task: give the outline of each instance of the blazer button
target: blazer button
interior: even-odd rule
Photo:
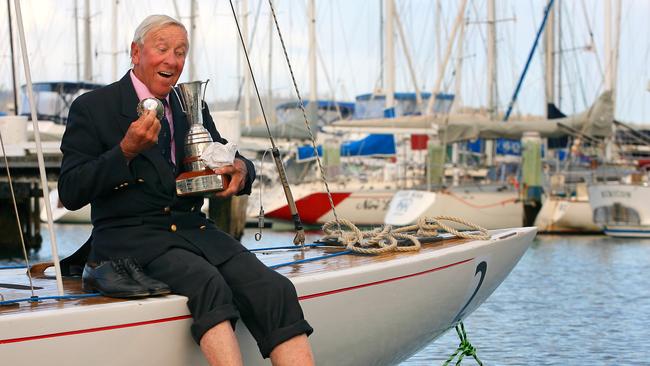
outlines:
[[[128,182],[124,182],[126,183],[123,183],[124,188],[125,187],[129,185]]]
[[[145,182],[144,179],[140,178],[138,178],[137,181],[139,183],[144,183]]]
[[[200,228],[200,230],[205,230],[206,229],[206,225],[202,225],[198,228]]]
[[[170,207],[169,206],[165,206],[167,207],[164,207],[163,211],[165,212],[163,213],[170,213],[171,211]]]
[[[177,226],[174,224],[173,223],[170,227],[171,232],[176,232],[177,230]]]

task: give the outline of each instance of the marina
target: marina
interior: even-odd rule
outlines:
[[[648,361],[644,354],[636,350],[650,348],[650,342],[646,336],[650,321],[644,315],[650,311],[650,296],[645,279],[650,273],[646,265],[650,260],[650,239],[611,238],[603,235],[539,235],[510,275],[488,300],[464,321],[468,337],[477,350],[478,357],[486,364],[493,365],[615,365],[647,365]],[[451,355],[458,345],[458,336],[451,330],[400,364],[408,366],[441,365]],[[79,245],[78,238],[88,236],[90,225],[57,224],[57,237],[63,257],[69,254]],[[260,243],[254,240],[255,229],[247,229],[242,239],[244,244],[251,249],[269,246],[274,243],[283,243],[292,238],[292,232],[267,232]],[[42,250],[31,255],[31,261],[46,261],[50,259],[46,234]],[[10,259],[5,256],[0,261],[0,267],[21,263],[19,258]],[[323,234],[319,232],[307,232],[308,241],[318,240]],[[462,363],[472,364],[473,360],[467,360]]]
[[[9,364],[134,365],[278,365],[290,360],[297,365],[449,365],[645,365],[650,365],[643,351],[650,347],[650,292],[647,285],[650,259],[650,85],[648,23],[649,4],[626,0],[606,0],[589,6],[560,0],[360,0],[356,2],[307,0],[194,0],[156,4],[157,16],[148,2],[86,0],[58,8],[33,0],[7,0],[6,28],[9,49],[0,51],[0,344],[0,358]]]

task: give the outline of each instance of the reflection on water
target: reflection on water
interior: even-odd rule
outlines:
[[[650,285],[647,280],[650,276],[650,239],[617,239],[601,236],[540,236],[506,280],[485,303],[465,320],[468,338],[477,349],[479,358],[487,365],[650,365],[650,359],[646,353],[650,346]],[[402,364],[409,366],[442,364],[458,345],[457,334],[452,330]],[[64,257],[70,254],[87,239],[91,227],[86,225],[55,225],[60,256]],[[254,230],[247,230],[242,241],[248,248],[290,245],[294,233],[264,232],[263,240],[259,243],[254,240]],[[40,252],[31,254],[31,261],[42,261],[50,258],[49,234],[43,229],[43,245]],[[21,262],[20,258],[12,259],[0,258],[0,265]],[[320,237],[318,233],[308,233],[308,242]],[[471,358],[465,364],[476,364]]]
[[[650,239],[616,239],[603,236],[540,236],[506,280],[483,305],[466,319],[465,324],[469,340],[478,350],[478,357],[487,365],[650,365],[650,360],[645,352],[650,346],[650,288],[647,279],[650,274]],[[410,366],[442,364],[458,345],[458,335],[452,330],[402,364]],[[476,364],[471,358],[466,364]]]

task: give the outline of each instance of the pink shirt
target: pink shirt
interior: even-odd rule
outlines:
[[[131,69],[130,75],[132,82],[139,100],[141,101],[147,98],[155,98],[155,96],[151,93],[146,85],[141,81],[137,77]],[[172,114],[170,108],[165,108],[165,115],[169,124],[171,136],[171,158],[175,165],[176,161],[175,156],[176,154],[176,149],[174,137],[174,127]],[[169,107],[170,104],[170,98],[168,94],[165,98]]]

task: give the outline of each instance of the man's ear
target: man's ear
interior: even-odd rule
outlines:
[[[131,45],[131,61],[133,65],[135,65],[139,64],[139,58],[140,48],[136,42],[132,42]]]

